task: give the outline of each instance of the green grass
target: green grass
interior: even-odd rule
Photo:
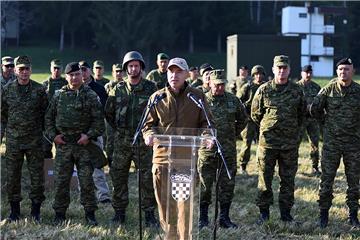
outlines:
[[[258,210],[255,204],[255,199],[257,192],[257,171],[255,159],[256,146],[252,146],[252,154],[249,166],[249,176],[237,175],[236,180],[235,194],[231,208],[230,216],[240,227],[235,230],[218,229],[217,239],[230,240],[249,239],[360,239],[360,230],[353,230],[347,223],[347,208],[345,202],[347,184],[342,163],[335,181],[333,206],[330,211],[330,223],[327,229],[323,230],[319,229],[316,224],[319,212],[317,203],[319,184],[319,179],[311,175],[311,163],[308,159],[309,143],[303,142],[300,147],[299,156],[299,166],[296,178],[295,205],[292,212],[299,225],[283,224],[279,219],[279,213],[277,200],[279,188],[279,178],[276,172],[273,183],[274,198],[274,204],[271,208],[271,220],[261,227],[255,224],[258,216]],[[28,219],[30,212],[30,201],[27,196],[29,187],[28,176],[25,169],[23,180],[22,220],[16,223],[8,223],[4,220],[0,222],[1,239],[132,239],[139,239],[138,230],[137,192],[136,175],[132,171],[129,180],[130,202],[127,212],[126,226],[120,228],[109,224],[113,214],[113,208],[109,205],[99,205],[99,209],[96,214],[100,225],[95,228],[89,228],[84,225],[83,210],[79,201],[79,193],[74,191],[71,196],[72,200],[68,212],[69,222],[65,225],[58,227],[52,225],[54,214],[52,207],[54,191],[46,191],[47,198],[42,207],[42,225],[35,224]],[[2,184],[1,209],[2,220],[9,215],[9,206],[6,200],[6,194]],[[211,229],[204,229],[199,234],[195,226],[194,231],[194,239],[212,239]],[[154,239],[157,231],[145,229],[143,239]],[[215,208],[211,204],[209,215],[212,222]],[[195,212],[198,208],[196,196],[195,205]],[[108,182],[111,187],[111,181],[108,175]],[[197,212],[193,218],[197,220]]]

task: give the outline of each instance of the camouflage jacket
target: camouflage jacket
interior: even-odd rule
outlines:
[[[189,78],[188,77],[187,81],[191,87],[197,88],[197,87],[202,85],[203,83],[202,79],[198,78],[197,79],[193,81]]]
[[[10,75],[11,76],[7,79],[4,78],[2,74],[1,73],[0,79],[1,77],[1,88],[5,87],[6,85],[14,81],[15,79],[16,81],[16,76],[14,74]]]
[[[101,104],[99,98],[96,93],[87,86],[82,86],[77,90],[70,89],[68,85],[66,85],[56,92],[49,105],[45,118],[45,126],[48,137],[52,140],[59,134],[63,134],[66,142],[66,137],[80,137],[81,133],[86,134],[89,138],[94,139],[103,134],[105,128],[104,123],[104,117]]]
[[[50,75],[48,78],[48,79],[43,82],[43,86],[45,87],[48,97],[49,101],[50,101],[56,91],[60,89],[64,86],[68,84],[68,82],[64,79],[66,78],[60,77],[56,79],[52,79]]]
[[[260,145],[266,148],[281,149],[287,149],[296,148],[298,144],[299,133],[305,111],[305,103],[303,93],[300,87],[296,84],[290,81],[285,85],[276,85],[274,79],[260,86],[254,96],[251,108],[251,118],[256,124],[260,126],[259,145]]]
[[[262,84],[256,84],[252,81],[253,82],[247,83],[236,93],[236,95],[239,99],[240,97],[240,99],[244,105],[248,114],[249,115],[250,115],[251,109],[251,104],[253,100],[255,93],[257,90],[261,85]]]
[[[324,145],[332,146],[338,148],[339,146],[343,147],[346,145],[357,145],[359,150],[360,144],[360,85],[354,81],[347,87],[343,87],[334,79],[324,87],[323,87],[313,101],[310,107],[310,114],[315,117],[318,118],[324,117],[324,124],[323,133]]]
[[[100,84],[101,86],[105,87],[106,84],[110,82],[110,80],[108,79],[103,77],[103,78],[98,80],[94,79],[96,83]]]
[[[159,89],[164,88],[167,82],[167,72],[163,73],[162,73],[157,69],[153,69],[155,70],[150,71],[146,77],[146,79],[150,80],[151,81],[155,82],[157,89]]]
[[[117,84],[120,82],[122,81],[120,81],[110,80],[110,82],[106,84],[105,85],[104,87],[108,95],[110,92],[116,85]]]
[[[105,108],[105,116],[110,125],[115,129],[119,130],[118,131],[126,129],[130,135],[133,135],[140,120],[143,111],[147,104],[149,98],[156,90],[155,84],[151,81],[145,79],[141,79],[140,83],[136,85],[131,85],[128,80],[118,83],[110,92]]]
[[[244,78],[240,78],[239,76],[234,79],[227,85],[228,89],[228,91],[234,94],[235,96],[239,92],[243,85],[250,82],[251,80],[251,78],[250,77]]]
[[[1,98],[1,121],[7,123],[6,134],[8,141],[16,144],[33,146],[37,144],[39,140],[41,140],[44,121],[44,116],[48,103],[44,87],[40,84],[32,80],[30,80],[29,84],[24,86],[18,84],[18,81],[14,81],[5,86]]]
[[[226,92],[221,96],[214,96],[209,90],[205,95],[216,126],[217,134],[217,138],[222,146],[224,151],[228,154],[236,153],[236,138],[241,131],[245,126],[248,120],[248,118],[242,103],[236,96],[230,93]],[[210,150],[203,147],[200,150],[200,154],[209,154],[213,155],[216,150],[216,147]]]

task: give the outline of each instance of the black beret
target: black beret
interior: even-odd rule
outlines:
[[[304,67],[303,65],[302,71],[305,72],[313,71],[312,66],[310,65],[305,65]]]
[[[80,69],[80,67],[78,62],[72,62],[68,64],[67,64],[65,68],[65,74],[68,74],[73,72],[81,70]]]
[[[338,61],[336,65],[337,68],[339,65],[353,65],[352,59],[349,57],[345,58],[344,58]]]
[[[214,69],[209,63],[205,63],[201,65],[199,69],[200,69],[200,74],[201,76],[205,73],[203,72],[209,71]]]
[[[80,66],[81,67],[85,67],[90,69],[91,68],[90,65],[85,61],[83,60],[78,63]]]

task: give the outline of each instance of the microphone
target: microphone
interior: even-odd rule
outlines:
[[[154,103],[152,104],[156,105],[167,96],[165,92],[161,94],[160,94],[156,96],[155,95]]]
[[[189,92],[187,95],[187,97],[193,101],[198,107],[202,109],[202,107],[199,101],[200,99],[197,98],[193,93]]]

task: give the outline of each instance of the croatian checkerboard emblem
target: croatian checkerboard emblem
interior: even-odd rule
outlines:
[[[175,174],[171,176],[171,186],[172,190],[171,191],[173,199],[179,202],[185,201],[189,198],[190,194],[191,182],[191,177],[190,175],[182,174]]]

